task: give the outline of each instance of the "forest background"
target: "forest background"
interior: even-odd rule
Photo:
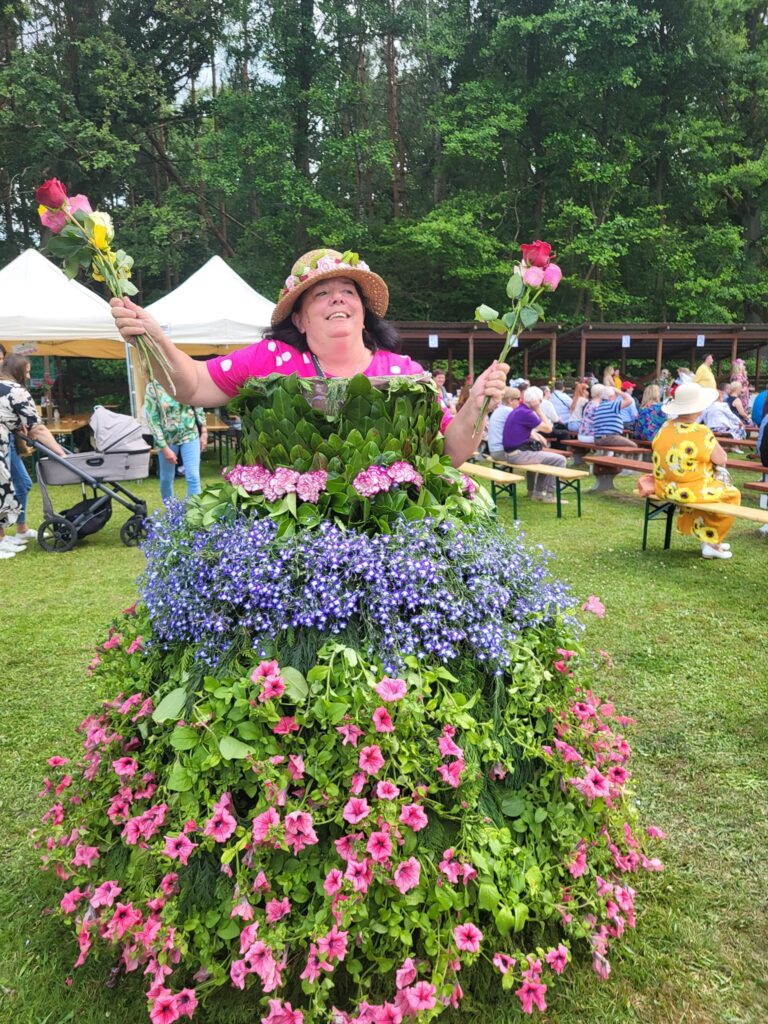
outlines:
[[[737,0],[236,0],[6,0],[0,6],[0,265],[40,241],[33,190],[45,177],[56,176],[115,216],[120,244],[135,257],[141,298],[151,302],[217,252],[262,293],[274,298],[297,254],[318,243],[358,250],[390,282],[394,319],[468,320],[479,301],[503,303],[502,285],[518,243],[540,237],[554,243],[567,280],[548,304],[548,317],[566,324],[588,320],[717,322],[763,320],[768,282],[762,212],[768,192],[768,4]]]

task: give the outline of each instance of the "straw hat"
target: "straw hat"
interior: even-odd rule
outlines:
[[[359,258],[358,254],[351,251],[339,252],[332,249],[323,248],[312,250],[304,254],[295,262],[280,294],[271,319],[272,325],[276,326],[291,313],[299,296],[318,281],[338,277],[350,278],[358,284],[363,294],[365,305],[377,316],[382,317],[387,311],[389,294],[387,286],[383,279],[371,271],[366,263]]]
[[[678,386],[675,391],[674,397],[663,404],[662,409],[665,415],[670,419],[685,414],[702,412],[718,399],[718,389],[703,387],[694,382],[687,382]]]

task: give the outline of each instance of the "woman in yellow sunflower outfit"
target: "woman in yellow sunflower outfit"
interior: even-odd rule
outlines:
[[[673,398],[662,407],[669,421],[661,427],[652,443],[655,488],[657,497],[681,503],[715,502],[739,505],[741,496],[738,489],[718,479],[715,471],[717,466],[725,466],[728,457],[710,429],[697,421],[702,411],[717,399],[718,392],[691,382],[678,387]],[[688,510],[680,509],[677,528],[681,534],[694,536],[701,541],[703,558],[731,558],[730,545],[722,542],[734,523],[734,517],[694,509]]]

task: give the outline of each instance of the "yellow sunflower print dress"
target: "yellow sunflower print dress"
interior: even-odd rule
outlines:
[[[652,442],[653,472],[657,497],[682,503],[691,502],[720,502],[739,505],[741,497],[738,489],[720,482],[715,476],[710,456],[717,442],[711,430],[700,423],[678,423],[673,420],[662,426]],[[733,517],[693,510],[680,509],[676,528],[681,534],[694,536],[704,543],[719,544],[726,536],[735,521]]]

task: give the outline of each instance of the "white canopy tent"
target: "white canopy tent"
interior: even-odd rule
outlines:
[[[106,301],[76,281],[69,280],[60,269],[36,250],[28,249],[0,271],[0,339],[8,349],[20,349],[30,354],[126,359],[132,410],[135,414],[143,402],[144,382],[137,368],[137,361],[116,330]],[[267,331],[274,305],[253,289],[218,256],[214,256],[179,287],[148,307],[178,347],[194,356],[224,353],[251,343]]]
[[[249,285],[219,256],[214,256],[176,289],[147,307],[164,328],[176,345],[192,354],[217,354],[252,343],[265,334],[270,324],[274,304],[262,296]]]
[[[76,281],[69,280],[59,268],[34,249],[28,249],[0,271],[0,340],[9,350],[23,345],[25,351],[37,355],[84,356],[121,359],[125,357],[125,345],[116,329],[106,301]]]

